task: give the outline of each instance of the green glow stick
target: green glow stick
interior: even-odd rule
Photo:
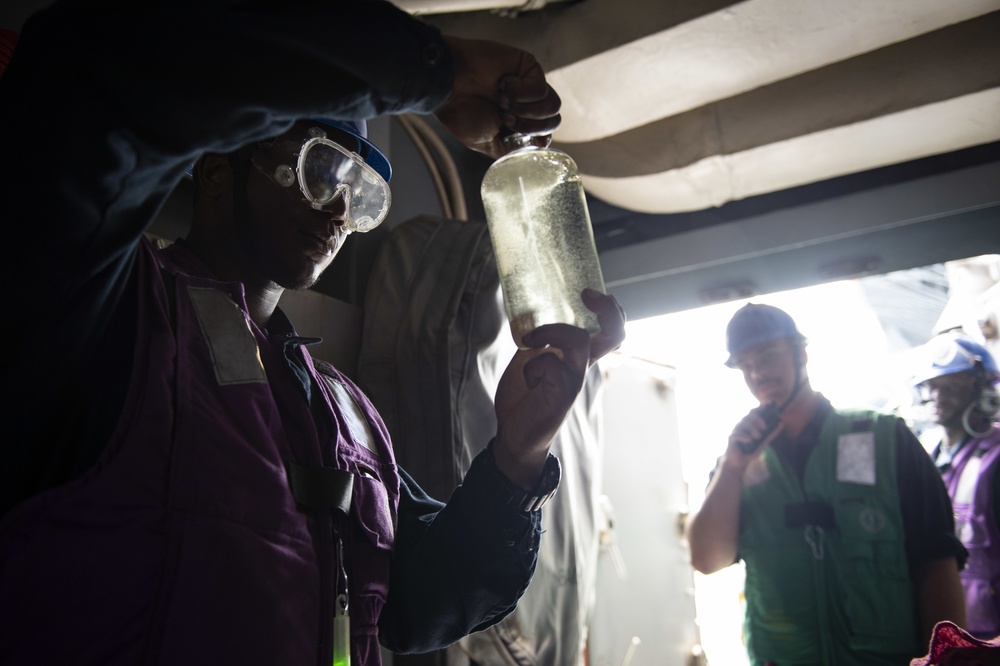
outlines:
[[[346,595],[338,595],[336,603],[336,608],[333,627],[333,666],[350,666],[350,621],[347,612],[347,600]]]

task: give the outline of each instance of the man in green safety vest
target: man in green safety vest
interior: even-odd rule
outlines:
[[[689,520],[687,529],[694,569],[711,574],[742,558],[746,567],[745,641],[754,666],[856,665],[900,665],[924,653],[934,624],[947,619],[964,626],[965,616],[959,573],[967,554],[955,537],[951,505],[933,463],[901,419],[872,411],[834,409],[827,399],[811,388],[806,369],[806,341],[787,312],[767,305],[747,304],[736,313],[727,327],[728,366],[740,370],[750,391],[761,404],[736,424],[710,482],[703,505]]]

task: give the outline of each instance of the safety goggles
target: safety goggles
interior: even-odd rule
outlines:
[[[309,130],[310,137],[296,149],[286,141],[279,141],[255,152],[251,162],[261,173],[283,188],[290,188],[297,183],[305,204],[316,210],[335,210],[342,198],[345,212],[343,228],[349,232],[367,232],[378,226],[387,215],[391,202],[390,189],[383,177],[367,164],[362,157],[326,137],[324,130],[314,127]],[[294,169],[289,163],[289,156],[295,160]]]

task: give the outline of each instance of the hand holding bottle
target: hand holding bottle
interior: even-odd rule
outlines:
[[[609,352],[619,347],[625,336],[625,313],[614,297],[588,289],[580,296],[599,321],[599,331],[592,333],[568,324],[551,324],[539,327],[524,337],[525,347],[516,353],[504,373],[497,390],[495,404],[498,428],[493,448],[497,466],[511,482],[526,489],[534,487],[540,477],[552,440],[581,389],[588,368]]]
[[[444,36],[454,58],[454,75],[452,95],[434,112],[442,124],[467,147],[495,158],[504,155],[508,150],[501,141],[503,128],[532,136],[535,145],[548,146],[551,134],[559,127],[561,99],[546,81],[544,71],[531,54],[511,46],[484,40],[472,40]]]

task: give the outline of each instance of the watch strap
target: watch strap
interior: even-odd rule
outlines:
[[[484,453],[484,465],[487,469],[487,473],[482,476],[488,485],[490,494],[502,503],[526,513],[537,511],[552,498],[557,490],[561,480],[561,464],[558,458],[550,453],[546,460],[540,480],[532,490],[525,490],[515,485],[506,478],[496,465],[491,443]]]

